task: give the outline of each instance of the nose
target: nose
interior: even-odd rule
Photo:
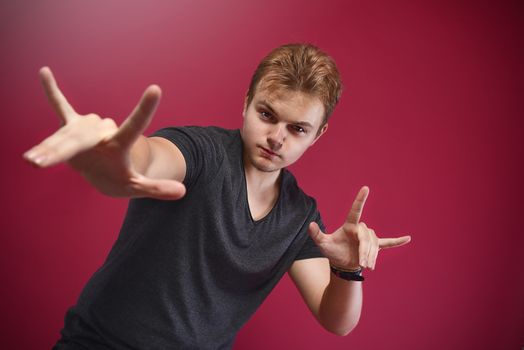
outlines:
[[[268,135],[267,140],[268,144],[271,148],[272,151],[277,151],[281,148],[286,137],[285,132],[285,127],[282,125],[277,124],[274,127]]]

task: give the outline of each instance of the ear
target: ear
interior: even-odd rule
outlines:
[[[317,136],[316,136],[314,140],[311,144],[310,146],[311,146],[315,143],[316,143],[319,138],[326,132],[328,128],[328,124],[326,123],[321,129]]]
[[[244,102],[242,116],[245,118],[248,106],[247,103],[248,99],[247,92],[246,95]]]

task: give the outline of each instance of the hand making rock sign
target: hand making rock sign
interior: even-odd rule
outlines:
[[[66,162],[79,172],[94,186],[104,194],[117,197],[148,197],[160,199],[178,199],[184,196],[186,190],[181,181],[185,172],[185,163],[177,169],[169,169],[169,166],[151,167],[151,154],[157,151],[156,157],[161,159],[163,154],[158,154],[162,147],[155,147],[155,141],[148,142],[142,134],[149,124],[160,100],[161,91],[158,86],[152,85],[147,88],[136,107],[119,128],[112,119],[101,117],[95,114],[80,115],[74,110],[58,87],[51,70],[44,66],[40,71],[40,77],[48,98],[62,122],[60,129],[24,154],[24,158],[37,167],[48,167],[59,163]]]
[[[349,270],[356,270],[360,268],[369,268],[374,270],[379,250],[383,248],[397,247],[410,242],[411,236],[404,236],[397,238],[378,238],[373,229],[367,227],[365,223],[360,221],[363,208],[369,193],[369,188],[365,186],[360,189],[343,225],[331,234],[326,234],[322,232],[317,224],[313,222],[309,227],[309,233],[312,238],[319,247],[324,255],[328,258],[332,266]]]

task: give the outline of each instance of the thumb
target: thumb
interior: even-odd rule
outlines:
[[[317,244],[321,243],[321,242],[324,238],[325,235],[321,230],[319,226],[316,222],[311,222],[309,225],[308,229],[308,233],[314,242]]]
[[[133,180],[133,187],[137,195],[141,197],[146,197],[158,199],[163,200],[177,200],[183,197],[186,193],[186,189],[184,185],[180,182],[174,180],[154,179],[148,178],[144,176],[139,176]]]

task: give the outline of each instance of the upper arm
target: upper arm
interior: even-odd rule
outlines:
[[[186,173],[186,161],[180,149],[172,142],[162,137],[149,137],[147,140],[149,147],[149,163],[144,175],[151,178],[162,179],[169,179],[176,180],[180,182],[184,180]]]
[[[325,289],[329,283],[330,279],[330,272],[329,263],[327,258],[312,258],[308,259],[295,260],[288,272],[290,276],[312,313],[318,318],[320,306]]]
[[[185,127],[170,127],[161,129],[157,131],[148,138],[148,142],[152,160],[151,164],[148,168],[148,174],[151,176],[178,180],[183,183],[188,191],[198,182],[202,184],[206,183],[215,177],[220,168],[225,156],[224,141],[229,142],[230,138],[220,128],[192,126]]]

